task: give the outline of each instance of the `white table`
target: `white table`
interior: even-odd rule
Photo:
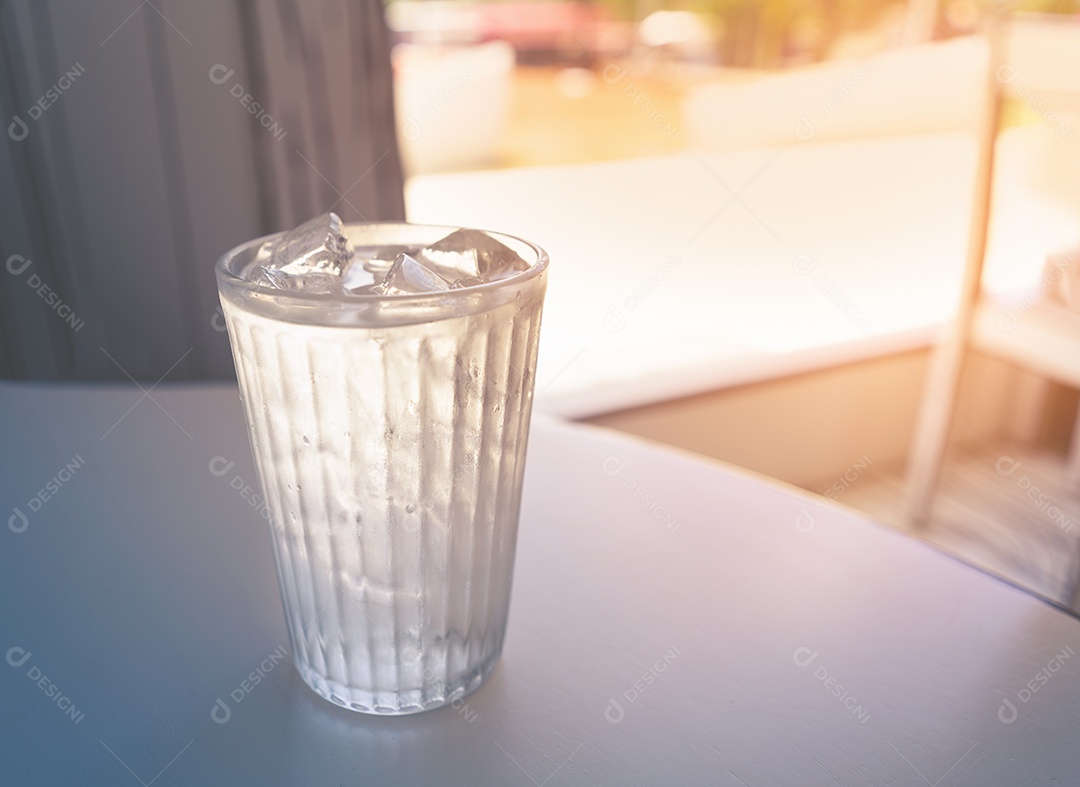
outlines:
[[[423,176],[409,182],[406,202],[410,221],[487,227],[521,235],[547,248],[552,260],[538,368],[538,407],[552,413],[579,418],[928,346],[953,313],[959,292],[972,196],[975,140],[962,134],[933,134],[674,156],[586,165]],[[1062,197],[1042,161],[1043,128],[1013,130],[1003,135],[987,283],[995,293],[1021,290],[1036,282],[1047,252],[1080,239],[1080,208]]]
[[[161,385],[145,397],[134,385],[69,386],[0,383],[0,441],[6,457],[0,487],[7,524],[0,533],[0,689],[0,783],[139,785],[333,784],[476,785],[1000,785],[1075,784],[1080,767],[1080,621],[915,541],[786,487],[721,465],[588,427],[538,417],[533,424],[508,641],[491,681],[466,699],[467,706],[400,718],[372,718],[344,711],[318,698],[303,685],[283,652],[288,646],[265,525],[241,494],[254,479],[237,393],[231,386]],[[29,502],[68,464],[74,467],[40,505]]]

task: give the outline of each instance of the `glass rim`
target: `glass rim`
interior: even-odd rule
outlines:
[[[218,280],[251,295],[269,297],[282,302],[302,303],[309,306],[318,304],[355,305],[380,303],[421,304],[468,298],[471,296],[497,292],[508,287],[520,286],[543,276],[549,264],[548,254],[542,247],[521,237],[498,231],[467,227],[400,221],[360,221],[342,223],[347,238],[352,227],[407,227],[425,229],[445,229],[448,234],[461,229],[469,229],[483,232],[497,239],[505,238],[524,245],[536,254],[536,261],[526,270],[507,277],[472,286],[412,294],[386,295],[373,293],[349,294],[343,292],[319,293],[277,289],[260,285],[236,274],[230,267],[230,263],[243,253],[287,232],[286,230],[268,234],[236,245],[220,256],[214,266]]]

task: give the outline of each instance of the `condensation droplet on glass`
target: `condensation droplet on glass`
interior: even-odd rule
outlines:
[[[302,437],[302,442],[306,445],[310,445],[310,441],[308,437],[305,435],[303,436]]]
[[[411,504],[407,504],[406,508],[406,512],[410,514],[414,513],[416,509],[416,505],[409,503]]]

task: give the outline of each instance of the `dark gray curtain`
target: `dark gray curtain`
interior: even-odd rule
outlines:
[[[233,375],[212,269],[216,258],[230,246],[333,209],[348,220],[403,219],[402,170],[395,141],[388,34],[378,0],[0,0],[0,265],[0,378],[66,379],[204,379]]]

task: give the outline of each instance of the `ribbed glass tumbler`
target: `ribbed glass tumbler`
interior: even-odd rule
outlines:
[[[404,296],[325,294],[268,290],[245,280],[263,238],[232,250],[217,264],[218,283],[258,473],[269,510],[276,565],[295,664],[306,683],[321,696],[352,710],[383,714],[412,713],[454,702],[480,685],[497,663],[505,635],[547,259],[542,250],[522,240],[493,235],[528,261],[529,269],[509,278],[463,289]],[[353,224],[345,229],[354,246],[424,246],[447,234],[447,228],[400,224]]]

